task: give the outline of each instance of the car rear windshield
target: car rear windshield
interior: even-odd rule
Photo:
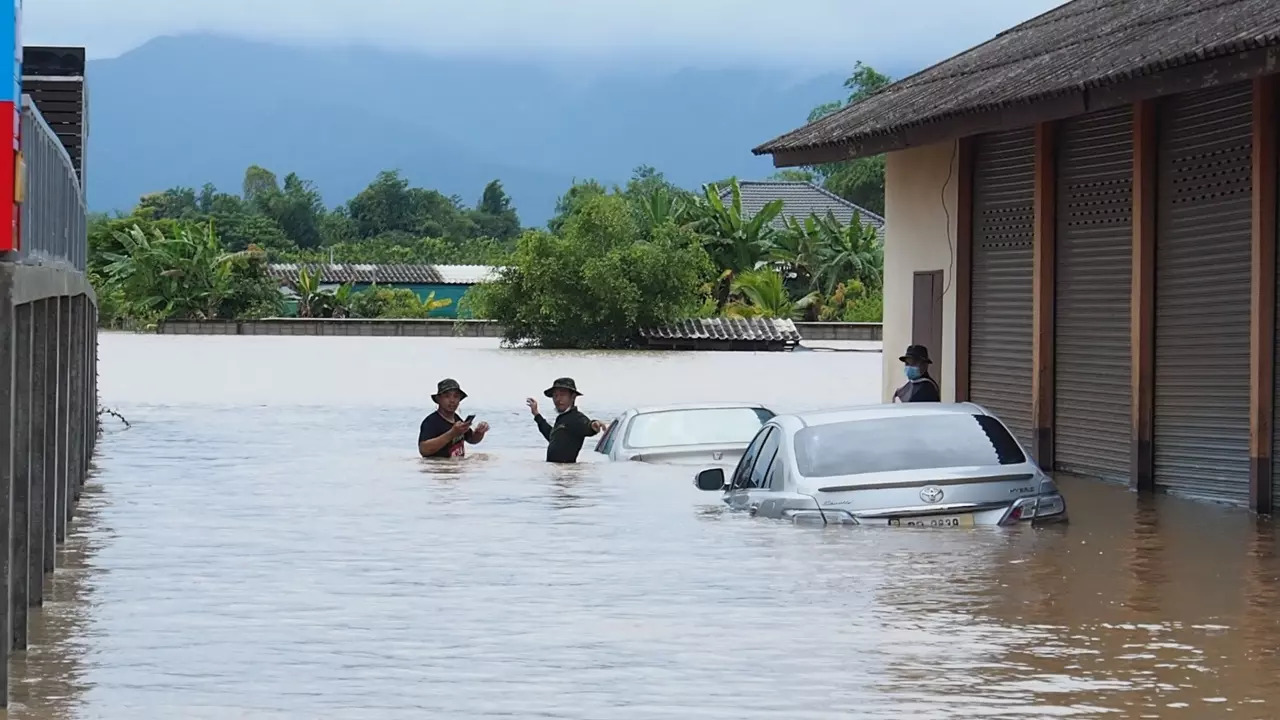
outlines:
[[[677,445],[729,443],[749,443],[764,423],[773,417],[773,412],[764,409],[744,407],[740,408],[698,408],[662,411],[641,414],[634,417],[627,432],[625,444],[633,448],[650,448]]]
[[[1017,464],[1026,461],[1023,452],[1001,423],[990,416],[954,413],[931,415],[914,415],[860,420],[808,427],[798,432],[794,440],[798,470],[805,477],[826,477],[881,472]]]

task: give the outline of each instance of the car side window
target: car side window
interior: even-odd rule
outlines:
[[[761,448],[773,431],[773,427],[765,427],[759,432],[746,449],[734,471],[731,487],[737,489],[749,487],[750,477]]]
[[[621,418],[617,418],[611,423],[602,436],[595,449],[598,453],[606,454],[610,453],[615,441],[617,434],[616,430],[621,423]]]
[[[768,488],[769,473],[780,446],[781,432],[773,430],[768,435],[760,448],[758,458],[751,472],[750,483],[752,487],[761,488]]]
[[[766,480],[768,488],[772,490],[781,491],[785,488],[785,480],[784,476],[785,464],[785,460],[780,449],[774,456],[773,460],[769,469]]]

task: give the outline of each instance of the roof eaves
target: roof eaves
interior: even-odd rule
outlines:
[[[803,130],[815,127],[822,123],[829,121],[852,110],[888,91],[906,86],[913,80],[961,57],[974,52],[1029,24],[1038,19],[1061,10],[1063,6],[1059,6],[1025,22],[1008,29],[955,55],[943,59],[916,72],[899,79],[861,99],[838,110],[777,137],[758,146],[751,151],[756,155],[768,154],[774,151],[764,149],[785,143],[787,139],[799,133]]]
[[[913,128],[977,114],[1037,103],[1114,85],[1160,72],[1249,51],[1267,49],[1280,44],[1280,32],[1265,33],[1146,62],[1141,64],[1049,90],[994,103],[980,103],[920,117],[848,136],[835,141],[819,142],[795,142],[798,137],[820,131],[824,125],[836,124],[874,98],[895,88],[905,91],[920,87],[907,85],[908,81],[932,69],[966,55],[1027,24],[1023,23],[988,41],[903,79],[860,101],[753,148],[753,155],[761,155],[822,149],[854,145],[876,138],[882,138]],[[985,72],[1043,56],[1041,55],[1019,57],[981,68]],[[929,84],[973,73],[950,73],[930,80]],[[1063,50],[1083,43],[1072,43],[1057,49]]]

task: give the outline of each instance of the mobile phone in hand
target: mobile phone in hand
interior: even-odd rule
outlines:
[[[469,424],[471,424],[474,420],[476,416],[477,415],[474,414],[467,416],[464,421],[464,423]]]

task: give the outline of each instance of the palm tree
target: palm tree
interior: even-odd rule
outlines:
[[[793,318],[818,299],[818,295],[815,291],[794,302],[790,299],[780,274],[770,269],[760,269],[742,273],[737,276],[733,284],[733,292],[745,299],[747,303],[734,303],[726,308],[727,315],[743,317]]]

